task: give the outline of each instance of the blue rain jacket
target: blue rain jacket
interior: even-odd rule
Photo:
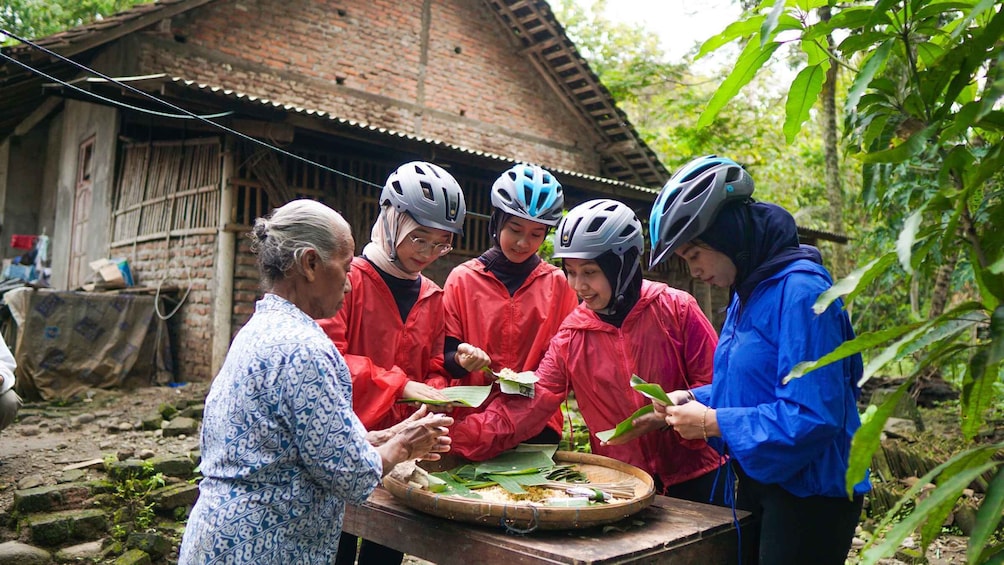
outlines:
[[[809,260],[797,260],[758,284],[744,305],[734,293],[715,354],[713,384],[693,390],[697,400],[715,409],[718,423],[727,451],[755,481],[779,485],[798,497],[817,495],[846,498],[845,478],[852,435],[861,425],[855,401],[860,392],[856,384],[864,371],[860,355],[855,355],[782,384],[782,379],[801,361],[817,360],[854,335],[848,317],[839,299],[819,316],[811,309],[818,296],[833,284],[826,268]],[[853,489],[859,495],[871,488],[867,477]]]

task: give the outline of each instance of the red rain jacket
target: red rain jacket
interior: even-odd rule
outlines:
[[[494,372],[507,367],[517,372],[536,370],[561,323],[577,305],[577,298],[560,269],[543,261],[529,275],[511,298],[506,287],[475,258],[455,267],[446,281],[444,299],[446,334],[481,348],[490,355]],[[483,386],[491,383],[492,379],[480,369],[450,383],[454,386],[461,385]],[[487,401],[479,409],[455,408],[452,415],[457,421],[473,413],[481,413],[500,392],[496,386]],[[562,416],[558,409],[546,423],[560,435],[562,431]]]
[[[447,385],[443,363],[443,352],[445,336],[442,309],[443,289],[423,276],[418,299],[403,323],[394,297],[376,269],[365,258],[355,257],[348,275],[352,290],[346,296],[342,309],[333,317],[317,321],[347,362],[352,378],[354,411],[368,430],[384,429],[407,418],[416,408],[411,404],[397,404],[408,378],[441,389]]]
[[[572,388],[583,417],[592,434],[612,428],[651,401],[631,388],[629,383],[632,373],[659,385],[666,391],[691,388],[711,382],[714,350],[717,343],[716,333],[692,296],[661,283],[644,281],[640,298],[619,329],[602,321],[584,305],[580,305],[562,324],[537,372],[540,378],[534,399],[506,395],[482,412],[454,425],[451,432],[453,451],[471,460],[485,460],[514,447],[528,436],[534,427],[549,417]],[[658,430],[620,446],[601,446],[595,435],[590,437],[592,452],[634,465],[659,478],[665,487],[698,477],[716,468],[721,462],[720,455],[703,440],[685,440],[672,430]]]

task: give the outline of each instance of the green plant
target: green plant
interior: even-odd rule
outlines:
[[[789,88],[784,129],[790,141],[801,128],[822,89],[821,75],[837,64],[850,76],[844,111],[843,137],[846,149],[862,163],[861,203],[877,228],[888,230],[890,245],[825,292],[814,307],[819,311],[842,296],[850,305],[879,279],[909,290],[909,310],[892,309],[893,317],[820,359],[797,366],[787,378],[799,378],[816,368],[861,352],[868,358],[863,381],[902,362],[909,370],[901,387],[880,406],[869,407],[853,440],[847,480],[849,488],[863,478],[892,409],[918,379],[944,367],[962,374],[959,431],[970,442],[985,428],[987,414],[999,399],[1004,362],[1004,236],[999,224],[1004,215],[1004,114],[1000,107],[1004,87],[1004,4],[990,0],[863,0],[841,3],[831,0],[767,0],[703,44],[702,54],[738,39],[745,46],[729,76],[723,81],[700,119],[707,126],[776,53],[791,46],[801,54],[800,70]],[[977,514],[977,527],[970,537],[967,558],[970,563],[1000,562],[1004,549],[993,537],[1004,510],[1004,470],[994,456],[1004,445],[971,445],[920,479],[879,524],[874,538],[860,555],[863,562],[872,564],[896,551],[903,539],[918,529],[924,549],[941,531],[941,526],[962,490],[985,473],[993,476]],[[921,499],[921,489],[930,482],[938,485]],[[844,37],[839,43],[829,43],[829,37]]]
[[[116,481],[113,497],[116,509],[113,515],[113,521],[112,534],[115,539],[122,539],[131,532],[137,530],[142,531],[150,528],[154,525],[156,516],[154,511],[155,503],[150,499],[153,492],[167,484],[164,474],[155,471],[153,465],[148,461],[143,464],[138,474],[121,478]]]

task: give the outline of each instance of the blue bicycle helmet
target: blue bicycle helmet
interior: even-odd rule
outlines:
[[[683,244],[699,237],[714,220],[718,213],[726,203],[748,200],[754,191],[754,184],[750,175],[739,165],[730,159],[713,155],[708,155],[691,160],[674,174],[663,187],[652,208],[649,225],[651,245],[650,258],[651,269]]]
[[[537,165],[517,164],[502,174],[493,185],[491,193],[491,201],[493,206],[508,214],[554,227],[562,217],[564,199],[561,185],[551,173]]]

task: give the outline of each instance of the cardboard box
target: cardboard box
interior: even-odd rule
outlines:
[[[126,260],[122,259],[100,259],[89,264],[92,269],[97,272],[102,282],[101,287],[108,289],[112,289],[125,288],[133,285],[132,277]]]

